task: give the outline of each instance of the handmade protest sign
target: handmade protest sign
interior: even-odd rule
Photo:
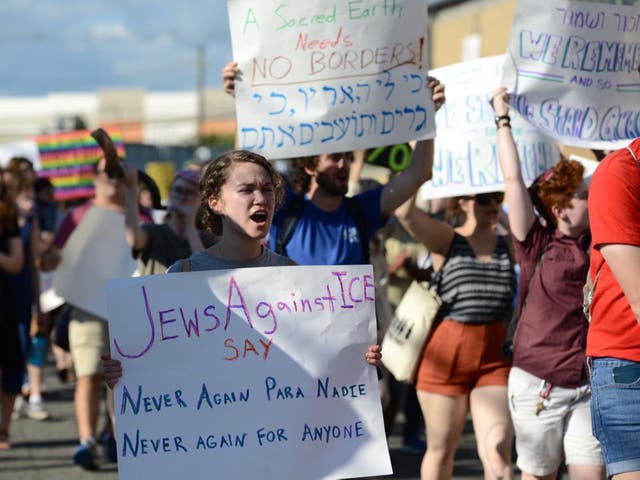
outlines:
[[[241,148],[257,151],[270,158],[283,158],[368,148],[433,137],[435,133],[433,105],[427,83],[427,7],[425,1],[391,0],[376,2],[357,0],[311,0],[306,2],[274,0],[227,0],[234,57],[242,73],[242,79],[236,83],[237,137]]]
[[[106,286],[109,279],[132,275],[136,268],[136,261],[132,258],[130,246],[126,242],[124,219],[124,214],[105,208],[93,205],[87,212],[80,223],[74,230],[61,251],[62,260],[53,277],[53,287],[56,295],[66,299],[68,303],[87,311],[101,318],[106,318],[107,312]]]
[[[564,0],[518,0],[505,68],[503,84],[515,93],[513,105],[530,123],[563,144],[589,148],[612,149],[628,145],[628,140],[640,136],[640,78],[638,71],[640,64],[640,1],[631,6]]]
[[[500,85],[504,56],[494,56],[435,69],[432,73],[447,86],[447,101],[436,115],[438,134],[435,144],[433,177],[420,191],[426,198],[437,198],[504,190],[504,184],[497,157],[495,115],[489,102],[493,93]],[[512,130],[520,158],[524,180],[529,184],[541,173],[559,161],[559,152],[556,144],[512,111]]]
[[[115,388],[119,475],[122,480],[145,478],[167,479],[250,478],[274,479],[293,478],[351,478],[391,473],[375,368],[365,363],[364,353],[375,340],[374,280],[371,266],[258,267],[254,268],[147,276],[111,281],[108,287],[108,314],[112,356],[121,360],[124,374]]]

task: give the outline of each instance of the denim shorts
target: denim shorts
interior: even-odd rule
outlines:
[[[614,383],[613,372],[614,367],[635,364],[640,368],[640,363],[613,358],[590,358],[589,362],[592,391],[592,406],[591,411],[594,436],[600,441],[607,468],[607,475],[611,476],[627,472],[640,471],[640,374],[635,378],[624,379],[625,383]]]

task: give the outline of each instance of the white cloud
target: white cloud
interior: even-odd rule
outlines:
[[[98,40],[112,40],[117,39],[122,40],[131,39],[133,36],[129,30],[122,24],[116,23],[109,24],[95,24],[90,27],[90,34],[93,39]]]
[[[0,92],[10,95],[31,95],[57,91],[91,91],[96,89],[114,87],[139,87],[157,91],[192,90],[196,84],[196,46],[203,43],[206,47],[206,77],[208,86],[220,85],[220,70],[232,57],[225,0],[192,0],[187,8],[174,0],[112,0],[108,2],[99,0],[0,0],[0,54],[4,68],[0,70]],[[153,4],[153,15],[149,13]]]

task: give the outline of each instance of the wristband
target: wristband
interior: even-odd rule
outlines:
[[[507,114],[503,114],[505,115],[502,115],[494,117],[494,121],[497,129],[498,128],[500,127],[500,123],[502,120],[506,120],[509,125],[511,120],[510,116]]]

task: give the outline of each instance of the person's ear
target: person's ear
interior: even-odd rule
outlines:
[[[208,200],[208,205],[211,210],[216,214],[218,215],[222,215],[223,211],[223,206],[221,200],[216,197],[213,195],[211,195]]]
[[[555,205],[551,207],[551,212],[553,216],[558,220],[556,221],[565,221],[567,220],[566,215],[566,209]]]
[[[305,173],[311,177],[314,177],[316,174],[316,169],[309,166],[305,166],[304,169]]]

